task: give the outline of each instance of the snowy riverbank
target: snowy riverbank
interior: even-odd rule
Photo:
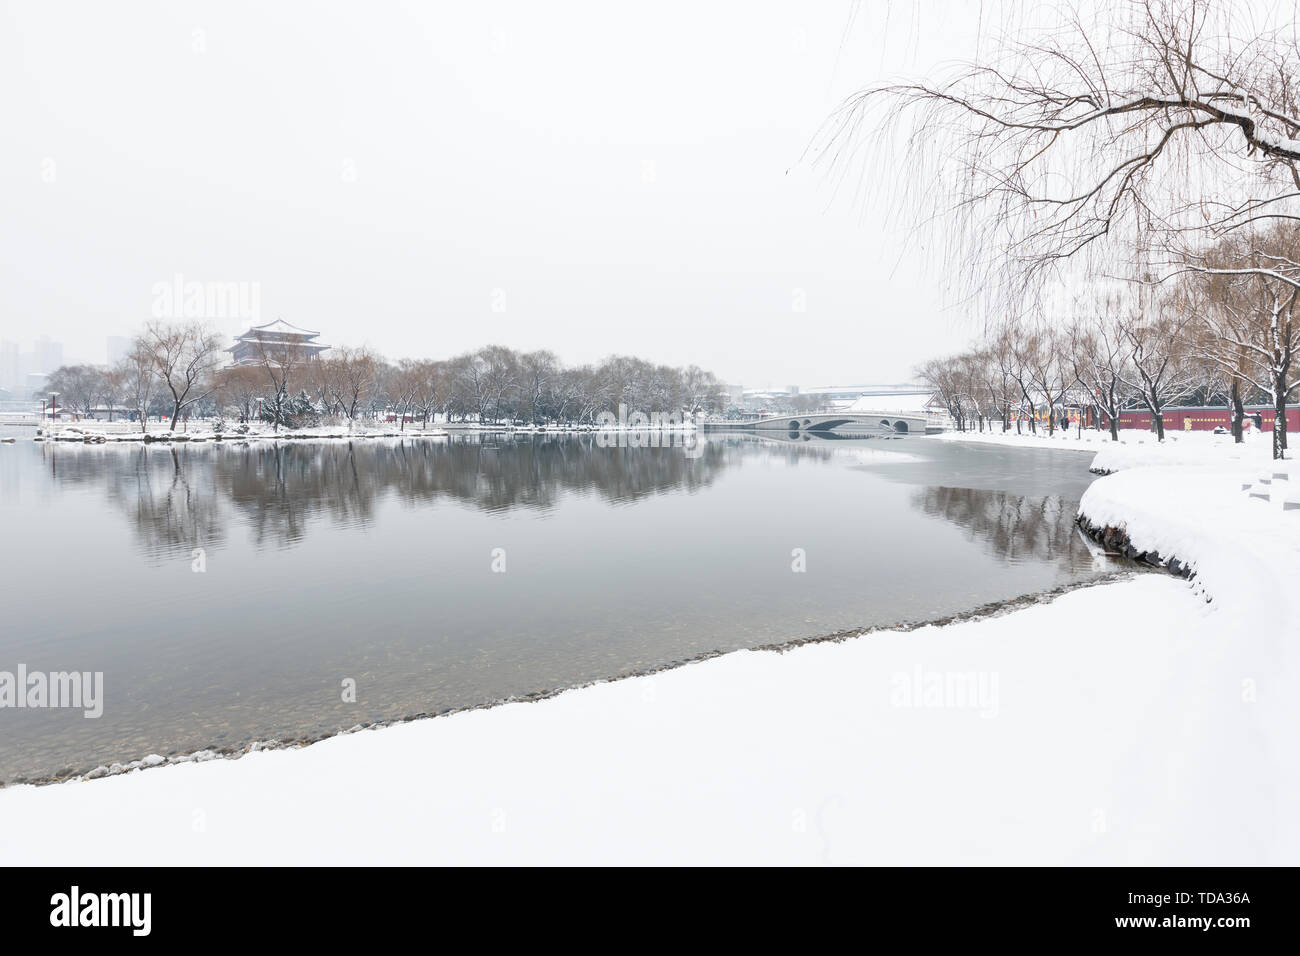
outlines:
[[[1158,574],[1073,591],[1049,603],[985,619],[771,651],[741,651],[660,673],[573,690],[556,697],[338,736],[306,748],[253,752],[241,758],[169,765],[92,781],[0,790],[0,863],[933,863],[1294,864],[1300,862],[1300,762],[1294,742],[1300,707],[1296,646],[1300,608],[1288,588],[1300,569],[1300,510],[1282,510],[1271,465],[1233,457],[1229,448],[1216,464],[1150,466],[1135,458],[1088,489],[1081,508],[1090,520],[1123,525],[1131,540],[1194,565],[1194,583]]]
[[[411,426],[404,430],[397,426],[376,427],[362,426],[347,427],[327,426],[276,430],[268,426],[238,426],[218,432],[208,427],[198,427],[182,431],[171,431],[162,425],[143,433],[136,427],[107,427],[102,423],[64,424],[38,429],[33,436],[33,440],[84,443],[193,443],[216,442],[355,440],[378,438],[446,437],[448,432],[440,428],[424,429]]]
[[[1173,578],[1148,577],[1069,593],[1053,603],[986,620],[800,647],[786,653],[740,652],[656,675],[598,685],[552,698],[336,737],[301,750],[257,752],[234,761],[181,764],[90,782],[0,791],[0,859],[7,863],[583,863],[588,862],[731,863],[1221,863],[1295,860],[1292,847],[1277,842],[1276,817],[1289,809],[1270,782],[1255,711],[1239,703],[1236,687],[1244,661],[1235,640],[1213,636],[1215,611]]]
[[[432,427],[388,425],[355,424],[350,427],[335,425],[275,429],[266,425],[232,426],[218,432],[203,424],[175,432],[160,424],[155,424],[145,433],[136,426],[122,423],[80,422],[33,428],[29,436],[32,440],[85,443],[196,443],[211,442],[358,440],[376,438],[413,438],[444,437],[453,434],[571,435],[692,436],[698,431],[694,423],[641,425],[629,424],[554,426],[489,425],[477,423],[456,423]],[[21,436],[4,436],[0,441],[12,443]]]

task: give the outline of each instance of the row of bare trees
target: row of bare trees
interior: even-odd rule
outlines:
[[[114,366],[75,365],[56,368],[47,382],[47,391],[59,393],[64,405],[87,417],[92,417],[102,409],[111,419],[114,413],[121,410],[144,423],[150,415],[169,418],[171,430],[197,406],[208,405],[219,382],[218,370],[224,358],[220,337],[200,323],[177,323],[152,322],[135,337],[126,355]]]
[[[227,369],[218,378],[217,403],[247,419],[260,403],[262,416],[277,423],[304,418],[347,420],[392,415],[402,422],[418,420],[426,424],[434,420],[534,424],[592,423],[601,411],[617,412],[620,406],[640,411],[691,415],[719,410],[725,389],[715,375],[695,366],[677,368],[626,356],[614,356],[597,365],[567,367],[549,350],[521,352],[501,346],[490,346],[448,359],[401,359],[393,363],[365,348],[339,348],[321,358],[304,361],[282,346],[273,346],[257,364]]]
[[[1234,439],[1242,441],[1246,404],[1267,403],[1273,408],[1275,456],[1280,458],[1287,448],[1286,405],[1300,386],[1291,370],[1300,347],[1300,330],[1294,320],[1298,290],[1253,268],[1238,268],[1243,264],[1273,261],[1285,256],[1300,262],[1300,231],[1291,223],[1272,223],[1266,232],[1223,239],[1206,261],[1214,266],[1186,275],[1180,283],[1131,298],[1119,292],[1097,296],[1088,308],[1072,310],[1070,316],[1007,321],[988,329],[967,352],[923,364],[918,373],[937,392],[959,428],[978,427],[1000,420],[1003,429],[1044,426],[1053,433],[1065,407],[1081,412],[1099,429],[1104,421],[1117,441],[1120,412],[1127,407],[1147,410],[1158,439],[1164,439],[1164,412],[1168,407],[1193,400],[1227,405]]]
[[[66,366],[52,374],[49,389],[60,392],[64,404],[87,416],[122,408],[143,424],[151,416],[169,418],[171,428],[192,415],[231,416],[245,422],[260,418],[278,426],[395,416],[399,421],[471,420],[489,423],[591,423],[602,411],[617,413],[620,406],[646,413],[690,415],[721,410],[725,388],[715,375],[698,367],[671,367],[628,356],[614,356],[596,365],[566,367],[549,351],[520,352],[501,346],[490,346],[449,359],[387,359],[366,348],[337,347],[319,358],[278,339],[253,340],[253,362],[228,368],[221,339],[198,323],[174,324],[154,323],[137,336],[127,357],[114,367]]]

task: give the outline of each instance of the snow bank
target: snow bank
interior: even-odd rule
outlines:
[[[345,426],[324,426],[275,430],[268,426],[233,426],[219,434],[204,426],[182,431],[172,431],[158,424],[145,433],[137,428],[127,430],[96,427],[102,423],[88,422],[73,425],[46,426],[38,431],[35,441],[99,443],[129,442],[198,443],[213,441],[237,442],[246,441],[344,440],[389,438],[445,437],[448,432],[440,428],[423,429],[409,426],[403,431],[399,426],[389,425],[382,427],[359,425],[349,428]]]
[[[1281,691],[1256,651],[1183,581],[1148,574],[1134,580],[1075,591],[1047,604],[986,620],[802,646],[787,652],[738,652],[652,676],[601,684],[535,703],[520,703],[336,737],[302,749],[253,752],[240,760],[184,763],[86,782],[0,790],[0,861],[6,864],[511,863],[1247,864],[1300,862],[1293,835],[1284,831],[1298,793],[1280,788],[1253,709],[1240,701],[1243,674],[1259,678],[1261,696]]]
[[[1076,428],[1048,437],[1045,430],[1037,434],[994,431],[978,432],[946,432],[932,436],[927,439],[1019,447],[1051,448],[1061,450],[1094,452],[1095,457],[1090,469],[1103,474],[1146,465],[1265,464],[1271,459],[1271,432],[1248,432],[1243,444],[1235,444],[1231,435],[1216,435],[1209,431],[1183,432],[1167,432],[1165,442],[1158,442],[1151,431],[1132,429],[1120,430],[1120,442],[1113,442],[1108,431],[1083,430],[1081,436]]]
[[[1079,437],[1073,428],[1067,432],[1058,430],[1054,435],[1049,437],[1045,429],[1036,435],[1028,431],[1018,434],[1014,431],[1003,433],[999,425],[995,425],[995,430],[980,432],[947,431],[928,436],[926,440],[953,441],[1021,447],[1048,447],[1076,451],[1095,451],[1105,442],[1109,441],[1109,434],[1086,430]]]
[[[1271,459],[1271,435],[1267,433],[1248,434],[1242,444],[1235,444],[1231,435],[1215,435],[1211,432],[1190,432],[1167,434],[1165,442],[1157,442],[1150,432],[1122,431],[1120,443],[1108,442],[1102,446],[1090,467],[1095,473],[1106,474],[1130,468],[1153,465],[1176,466],[1199,465],[1236,465],[1265,466]]]
[[[1089,526],[1119,528],[1135,548],[1178,560],[1193,573],[1196,591],[1215,609],[1215,624],[1209,632],[1192,636],[1194,640],[1229,639],[1237,646],[1237,656],[1228,661],[1229,671],[1241,684],[1242,702],[1259,713],[1257,738],[1242,743],[1261,747],[1273,766],[1258,782],[1294,807],[1300,800],[1300,754],[1294,736],[1300,724],[1300,592],[1295,583],[1300,577],[1300,471],[1289,462],[1274,462],[1240,446],[1214,447],[1207,443],[1189,454],[1148,449],[1152,458],[1167,455],[1179,465],[1132,467],[1093,482],[1080,501],[1080,516]],[[1300,844],[1300,826],[1292,814],[1280,821],[1280,838],[1288,848]],[[1200,461],[1219,459],[1217,464],[1190,464],[1198,454]]]
[[[1257,628],[1274,631],[1285,629],[1300,638],[1300,594],[1291,583],[1300,578],[1300,469],[1292,469],[1292,462],[1236,463],[1131,468],[1095,481],[1084,493],[1079,508],[1080,517],[1092,526],[1121,528],[1136,549],[1179,559],[1195,576],[1199,588],[1234,614],[1252,621]]]

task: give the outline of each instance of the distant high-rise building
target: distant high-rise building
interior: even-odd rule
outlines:
[[[107,336],[106,341],[106,351],[107,363],[110,367],[115,365],[127,356],[131,347],[131,338],[123,336]]]
[[[32,366],[32,372],[49,374],[63,365],[63,344],[50,339],[46,336],[42,336],[35,342]]]

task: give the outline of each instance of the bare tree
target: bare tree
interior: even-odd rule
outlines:
[[[1161,306],[1154,317],[1148,318],[1137,310],[1119,318],[1119,329],[1128,354],[1120,376],[1148,408],[1158,440],[1164,440],[1163,410],[1166,406],[1188,395],[1196,385],[1194,367],[1189,360],[1191,353],[1188,328],[1191,316],[1171,308]]]
[[[323,361],[322,372],[327,388],[345,417],[353,422],[376,390],[381,370],[381,362],[376,354],[365,348],[353,348],[344,347],[334,350],[333,354]]]
[[[447,377],[444,363],[431,360],[419,360],[413,364],[411,371],[415,382],[415,387],[411,397],[412,407],[422,415],[423,426],[427,428],[430,418],[447,400]]]
[[[935,225],[975,286],[1018,301],[1038,282],[1061,274],[1063,264],[1086,252],[1084,271],[1132,257],[1130,243],[1155,230],[1162,235],[1161,247],[1171,252],[1263,216],[1293,216],[1300,191],[1300,109],[1297,104],[1296,41],[1288,7],[1270,11],[1222,0],[1130,0],[1019,11],[1015,34],[994,39],[991,59],[966,63],[941,82],[896,83],[864,90],[847,101],[830,119],[816,149],[819,158],[843,170],[867,147],[905,180],[888,193],[910,207],[919,221]]]
[[[917,370],[917,377],[935,391],[959,430],[966,431],[967,412],[965,380],[957,358],[929,360]]]
[[[267,392],[267,378],[265,370],[256,366],[245,365],[224,369],[218,373],[217,397],[223,406],[230,405],[238,412],[239,419],[244,422],[249,422],[253,419],[256,409],[257,399]]]
[[[105,374],[102,369],[91,365],[60,366],[52,372],[46,384],[47,391],[58,392],[63,398],[63,404],[70,409],[74,409],[85,418],[91,418],[98,402],[102,400],[105,389]]]
[[[544,350],[525,353],[519,356],[518,363],[522,411],[526,409],[525,420],[534,423],[540,422],[544,416],[548,397],[559,369],[558,360],[553,353]]]
[[[221,338],[200,323],[170,324],[151,321],[137,341],[150,357],[160,384],[170,395],[172,407],[170,430],[174,431],[183,412],[209,395],[216,384],[214,373],[220,363]]]
[[[1088,393],[1091,402],[1098,412],[1098,426],[1103,415],[1107,420],[1112,441],[1118,441],[1120,414],[1130,391],[1124,379],[1133,377],[1127,366],[1129,353],[1118,317],[1119,301],[1112,297],[1102,297],[1093,315],[1077,323],[1071,336],[1072,346],[1070,361],[1073,373]]]
[[[147,434],[148,415],[158,383],[153,355],[138,339],[127,354],[113,370],[114,378],[119,382],[123,398],[136,415],[143,433]]]
[[[1300,229],[1295,223],[1272,223],[1267,229],[1236,234],[1219,243],[1196,268],[1202,277],[1205,306],[1200,317],[1220,348],[1212,356],[1236,383],[1242,379],[1268,395],[1274,410],[1273,435],[1273,458],[1283,458],[1287,448],[1286,403],[1300,383],[1291,381],[1291,369],[1300,350],[1300,329],[1294,319],[1300,287]]]
[[[258,332],[253,339],[253,351],[256,363],[269,387],[265,393],[270,399],[262,403],[261,412],[263,416],[269,415],[275,431],[288,422],[288,408],[291,390],[295,383],[295,377],[307,362],[312,361],[293,343]]]
[[[402,359],[397,365],[389,370],[386,377],[387,387],[387,398],[398,415],[400,423],[400,430],[404,431],[406,420],[409,413],[412,417],[416,406],[416,399],[427,386],[424,364],[418,360]]]

